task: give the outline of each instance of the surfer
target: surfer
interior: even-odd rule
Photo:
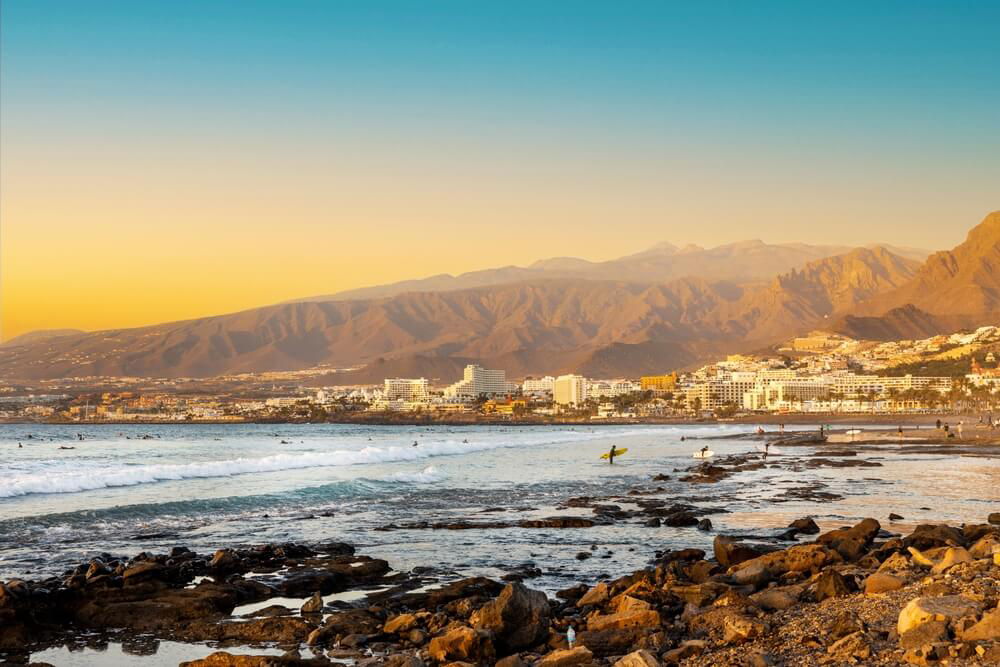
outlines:
[[[706,454],[709,450],[709,448],[706,444],[700,451],[703,459],[704,457],[705,459]],[[765,445],[765,449],[767,446],[769,445]],[[766,455],[766,449],[765,451],[765,457]]]
[[[608,454],[609,460],[609,464],[613,464],[615,456],[616,456],[616,446],[612,444],[612,447]]]
[[[418,442],[416,441],[414,441],[412,445],[413,447],[417,447],[418,446]]]
[[[764,450],[763,457],[765,460],[767,457],[769,452],[770,442],[765,442],[764,446]]]

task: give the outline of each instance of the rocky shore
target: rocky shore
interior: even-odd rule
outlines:
[[[167,553],[101,554],[57,576],[41,580],[8,580],[0,585],[0,665],[31,665],[31,655],[47,648],[93,640],[170,641],[210,645],[203,658],[182,663],[188,667],[340,665],[414,667],[440,665],[532,665],[536,667],[684,665],[1000,665],[1000,512],[960,526],[921,524],[905,535],[890,533],[874,518],[825,532],[808,516],[766,535],[716,535],[711,552],[699,549],[657,551],[645,569],[547,594],[529,587],[540,567],[528,564],[498,579],[460,579],[429,566],[396,573],[387,561],[358,554],[349,543],[271,544],[198,553],[179,545]],[[538,520],[477,519],[382,528],[469,530],[506,527],[584,530],[598,523],[628,521],[650,526],[694,526],[710,532],[712,522],[703,516],[726,510],[674,503],[657,497],[661,475],[622,498],[566,498],[557,509],[575,513]],[[694,489],[763,463],[757,454],[732,456],[677,472]],[[792,465],[816,467],[864,465],[864,460],[835,450]],[[798,497],[823,502],[821,484],[794,489]],[[595,549],[577,558],[605,557]],[[651,552],[657,538],[650,532]]]

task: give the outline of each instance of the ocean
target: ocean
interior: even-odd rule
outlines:
[[[548,591],[645,566],[657,550],[691,547],[710,549],[715,534],[775,533],[797,518],[811,515],[825,530],[872,515],[886,524],[889,511],[906,517],[892,529],[903,530],[920,523],[982,521],[995,505],[1000,474],[993,459],[907,451],[888,445],[858,454],[880,467],[812,467],[813,448],[796,448],[771,457],[776,466],[738,473],[717,483],[693,485],[679,480],[696,450],[707,443],[720,456],[751,451],[755,444],[734,437],[756,428],[748,425],[487,427],[310,425],[38,425],[0,425],[0,579],[48,577],[103,552],[126,557],[141,551],[162,552],[180,544],[196,551],[267,542],[351,542],[364,554],[384,558],[397,570],[431,566],[446,576],[497,576],[526,565],[542,571],[531,585]],[[562,506],[570,497],[591,496],[619,506],[630,490],[663,487],[669,499],[703,508],[714,529],[648,527],[636,519],[581,529],[496,528],[487,530],[377,529],[420,522],[507,521],[562,515],[594,517],[591,509]],[[611,466],[598,458],[613,445],[630,449]],[[586,550],[595,556],[581,561],[575,557]]]

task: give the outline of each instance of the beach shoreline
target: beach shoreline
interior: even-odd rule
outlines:
[[[465,664],[551,665],[744,665],[748,656],[757,656],[755,664],[936,664],[946,656],[951,665],[986,665],[1000,657],[1000,636],[995,636],[1000,575],[1000,520],[999,512],[958,525],[918,524],[907,535],[893,531],[893,513],[822,531],[809,516],[767,530],[749,528],[741,535],[716,535],[712,549],[651,550],[647,567],[546,593],[530,588],[545,561],[508,570],[502,576],[456,579],[431,563],[398,572],[390,559],[372,557],[343,542],[281,543],[224,546],[211,553],[195,553],[180,543],[165,553],[96,556],[62,573],[34,581],[10,580],[0,585],[0,657],[15,665],[85,641],[121,642],[123,630],[191,652],[191,667],[250,664],[228,655],[197,660],[214,651],[267,655],[279,665],[407,665]],[[574,514],[521,522],[525,530],[581,531],[598,521],[713,528],[704,515],[724,510],[678,504],[656,487],[656,475],[624,496],[565,498],[559,503]],[[755,451],[686,466],[680,480],[705,494],[726,477],[765,466],[782,466],[781,457],[765,458]],[[955,599],[964,612],[943,624],[899,632],[898,618],[913,600]],[[497,521],[472,514],[465,520],[406,528],[429,531],[490,531]],[[868,459],[843,451],[846,465],[865,465]],[[571,625],[577,634],[577,646],[570,650],[565,637]],[[581,551],[578,559],[600,555]]]

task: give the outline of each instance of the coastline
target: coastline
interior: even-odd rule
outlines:
[[[909,425],[933,425],[937,419],[953,424],[963,421],[971,427],[975,426],[981,415],[977,413],[938,413],[924,414],[818,413],[766,414],[729,418],[704,417],[700,418],[688,417],[616,419],[562,418],[558,419],[490,418],[479,416],[467,418],[443,417],[415,417],[411,415],[388,417],[382,412],[371,415],[358,415],[350,418],[314,420],[304,419],[263,419],[247,420],[215,419],[165,420],[98,420],[88,421],[66,420],[0,420],[1,425],[33,425],[121,426],[132,425],[149,426],[153,425],[302,424],[346,424],[380,426],[569,426],[678,425],[720,424],[771,425],[800,425],[837,424],[894,426],[898,424]]]
[[[525,566],[495,578],[455,579],[431,563],[403,572],[393,571],[391,561],[357,554],[354,546],[338,542],[222,546],[215,553],[195,553],[180,544],[164,554],[99,555],[65,572],[36,581],[8,581],[0,587],[0,656],[13,663],[83,641],[121,642],[123,631],[190,649],[191,667],[218,665],[429,665],[454,663],[555,666],[564,665],[679,665],[916,664],[987,665],[1000,659],[998,594],[1000,577],[1000,511],[958,526],[920,524],[905,534],[893,532],[893,514],[822,531],[810,517],[742,535],[716,535],[712,549],[650,550],[647,567],[554,591],[554,596],[530,588],[537,569]],[[525,525],[528,529],[579,530],[598,520],[669,526],[693,525],[715,510],[677,504],[657,490],[655,475],[625,496],[562,499],[574,514]],[[728,456],[679,471],[684,483],[707,492],[722,478],[766,465],[757,452]],[[916,604],[939,610],[902,631],[902,612]],[[480,520],[422,527],[427,530],[491,530],[491,523]],[[269,656],[253,663],[230,655],[235,652]],[[572,625],[578,645],[570,651],[565,638]],[[230,653],[199,660],[216,650]],[[630,499],[636,510],[621,510]]]

